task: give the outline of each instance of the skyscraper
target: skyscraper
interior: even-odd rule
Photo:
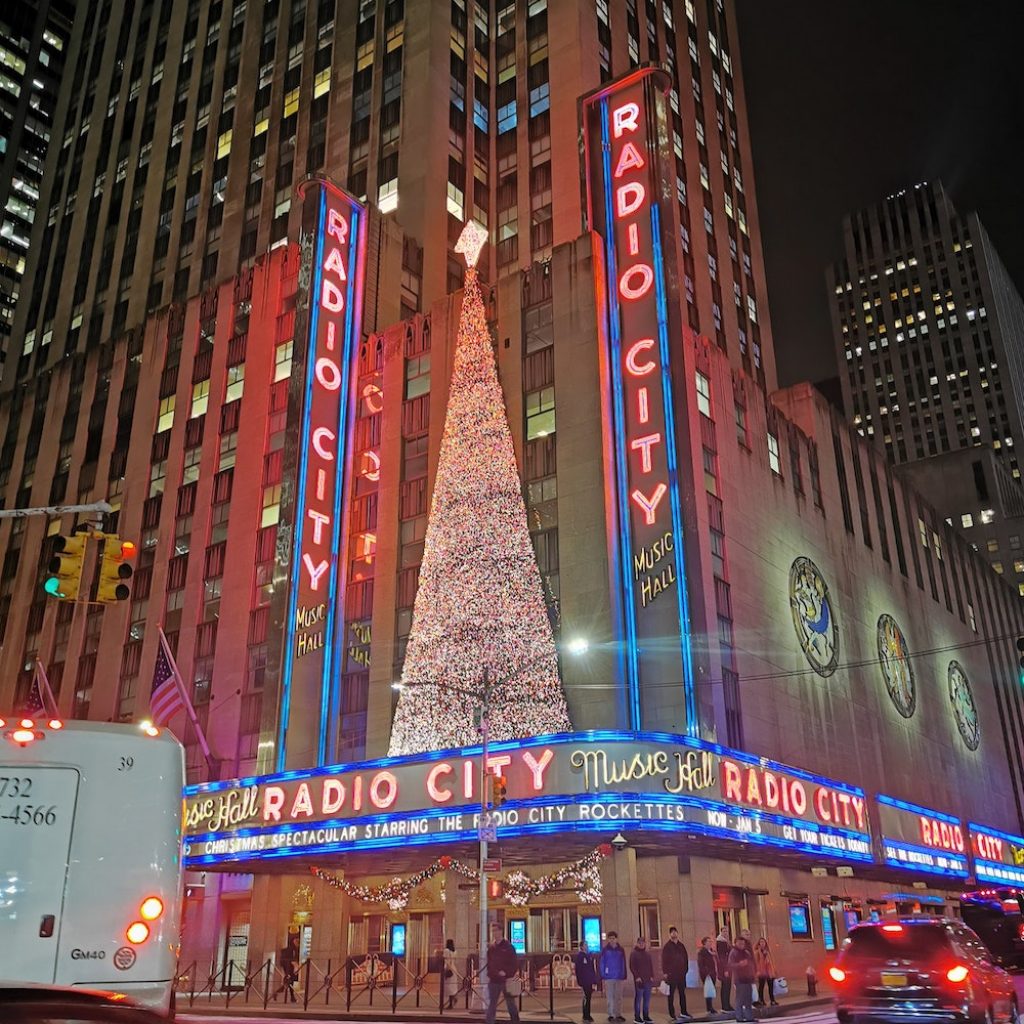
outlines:
[[[11,0],[0,12],[0,209],[0,365],[6,355],[16,307],[29,254],[30,238],[43,185],[45,159],[51,138],[74,9],[69,0]]]
[[[464,219],[476,218],[492,232],[483,273],[489,280],[527,267],[579,233],[584,220],[577,145],[577,97],[640,62],[663,62],[672,68],[672,143],[676,161],[674,189],[681,211],[680,259],[689,326],[712,337],[770,390],[776,382],[733,11],[721,2],[621,3],[456,0],[448,5],[419,0],[236,1],[154,0],[127,5],[94,0],[79,6],[54,133],[60,142],[51,155],[27,269],[27,284],[15,327],[17,346],[2,385],[8,388],[71,352],[83,351],[142,322],[148,312],[206,290],[297,232],[295,185],[306,175],[321,171],[395,217],[404,237],[400,272],[379,286],[400,297],[405,315],[423,308],[461,283],[463,269],[452,250]]]
[[[1019,516],[1021,470],[1016,448],[1024,434],[1024,303],[976,213],[960,215],[940,182],[918,184],[844,219],[844,258],[827,270],[835,340],[846,409],[859,431],[882,445],[894,463],[903,464],[942,455],[942,478],[953,472],[964,486],[928,488],[941,512],[968,530],[981,528],[970,535],[1000,569],[1021,564],[1020,538],[1024,522],[1006,523],[1007,516]],[[923,487],[932,475],[926,464],[911,469]],[[985,452],[968,450],[989,447],[996,457],[991,467]],[[1012,573],[1017,583],[1024,586],[1024,571]]]

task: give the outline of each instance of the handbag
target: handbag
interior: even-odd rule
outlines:
[[[705,999],[714,999],[716,994],[716,987],[714,979],[709,975],[704,979],[703,988]]]
[[[774,991],[776,995],[784,995],[788,994],[788,983],[785,977],[774,978]]]
[[[517,999],[522,993],[522,979],[518,976],[513,976],[506,981],[505,989],[507,994]]]
[[[671,991],[671,989],[667,981],[663,980],[658,986],[658,990],[661,995],[668,996]]]
[[[446,979],[453,977],[453,970],[450,968],[444,968],[444,976]]]

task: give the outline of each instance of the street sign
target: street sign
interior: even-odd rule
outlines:
[[[499,858],[488,858],[483,863],[483,869],[484,873],[499,873],[502,869],[502,860]]]
[[[495,826],[491,825],[482,825],[479,829],[479,840],[483,842],[497,842],[497,830]]]

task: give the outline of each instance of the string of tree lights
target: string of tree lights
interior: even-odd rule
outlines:
[[[473,705],[465,693],[481,691],[485,671],[495,683],[489,690],[489,726],[492,739],[498,741],[571,729],[560,679],[555,645],[543,597],[542,583],[528,529],[526,510],[475,264],[484,238],[470,221],[459,244],[468,266],[446,417],[409,638],[390,743],[390,756],[470,745],[477,739]],[[523,670],[508,675],[516,665]]]
[[[599,904],[603,895],[600,873],[600,862],[612,853],[611,844],[601,844],[585,856],[550,873],[534,878],[521,869],[510,871],[500,882],[506,900],[514,906],[526,906],[531,898],[569,889],[584,903]],[[450,870],[473,882],[480,881],[479,869],[447,854],[437,858],[421,870],[405,878],[397,876],[379,885],[364,885],[351,882],[315,866],[309,868],[312,875],[350,896],[367,903],[386,903],[393,912],[403,910],[415,890],[440,872]]]

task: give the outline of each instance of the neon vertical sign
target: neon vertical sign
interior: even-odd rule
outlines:
[[[354,351],[360,340],[366,240],[366,210],[360,203],[329,182],[314,178],[299,189],[305,201],[300,286],[305,285],[305,360],[300,392],[291,394],[300,424],[293,499],[290,504],[289,582],[281,676],[281,698],[277,740],[277,769],[286,767],[286,746],[289,729],[298,730],[300,742],[311,747],[315,736],[315,756],[319,765],[328,759],[338,696],[341,644],[337,643],[338,605],[345,584],[343,554],[347,542],[343,502],[351,459],[351,425],[355,412]],[[302,317],[297,317],[296,332],[302,327]]]
[[[695,736],[699,729],[692,666],[670,354],[670,322],[665,263],[674,243],[664,237],[659,202],[663,193],[657,141],[666,132],[659,106],[668,76],[654,68],[642,68],[584,99],[588,204],[590,223],[604,240],[605,280],[598,283],[599,300],[604,297],[608,345],[604,386],[610,396],[612,464],[607,467],[616,516],[607,524],[626,656],[624,669],[630,727],[642,729],[644,684],[656,685],[663,695],[665,682],[679,680],[684,730]]]

